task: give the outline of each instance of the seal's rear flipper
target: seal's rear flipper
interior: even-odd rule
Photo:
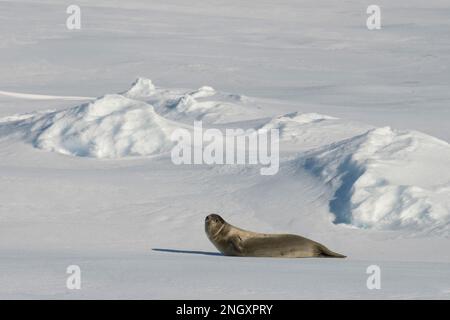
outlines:
[[[346,258],[346,256],[338,253],[336,253],[330,250],[324,246],[321,246],[320,251],[320,257],[327,257],[342,258]]]

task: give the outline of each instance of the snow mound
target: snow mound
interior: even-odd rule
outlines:
[[[213,88],[209,86],[203,86],[197,90],[190,93],[188,94],[193,98],[206,98],[214,95],[217,93],[214,88]]]
[[[210,123],[223,123],[253,119],[260,117],[258,110],[253,104],[249,103],[240,96],[221,93],[216,91],[210,87],[204,86],[197,90],[192,92],[185,93],[174,98],[169,96],[161,95],[158,102],[152,101],[161,107],[158,110],[166,117],[175,120],[192,122],[192,120],[203,121]]]
[[[251,119],[255,119],[261,117],[260,112],[251,99],[235,94],[222,93],[209,86],[203,86],[196,90],[192,91],[177,89],[156,88],[150,79],[138,78],[133,84],[131,88],[122,95],[129,98],[144,101],[154,106],[157,112],[166,118],[187,123],[191,123],[196,120],[211,123],[223,123]]]
[[[274,120],[274,123],[281,124],[279,125],[294,124],[292,123],[300,124],[304,124],[322,121],[325,120],[334,120],[338,118],[336,118],[331,116],[315,113],[306,113],[294,112],[279,117]]]
[[[267,123],[260,129],[268,129],[266,130],[275,129],[280,129],[280,136],[286,136],[291,137],[297,135],[298,128],[302,125],[320,122],[326,120],[336,120],[337,118],[329,116],[316,113],[306,113],[295,112],[287,114],[274,118]]]
[[[383,230],[391,230],[425,231],[448,234],[450,229],[450,145],[445,141],[414,131],[397,131],[387,127],[370,130],[364,134],[339,142],[309,153],[302,162],[303,166],[318,176],[331,187],[334,197],[330,202],[330,210],[335,216],[335,223],[345,223],[361,228],[369,228]]]
[[[133,100],[118,94],[111,94],[100,98],[90,103],[59,111],[36,116],[30,119],[25,119],[26,123],[18,126],[27,130],[33,144],[40,149],[76,156],[102,158],[118,158],[130,156],[147,156],[169,151],[172,146],[170,135],[174,126],[156,113],[151,105],[141,101]]]
[[[156,89],[154,85],[150,79],[139,77],[132,85],[130,89],[128,91],[124,93],[124,96],[131,98],[140,98],[147,97],[155,93]]]
[[[259,128],[259,130],[269,130],[274,129],[279,130],[280,141],[283,143],[283,150],[298,151],[307,150],[321,146],[327,145],[339,141],[364,133],[372,127],[367,125],[356,123],[350,123],[331,116],[315,113],[306,113],[295,112],[279,116],[270,120]]]
[[[19,135],[40,149],[76,156],[102,158],[119,158],[131,156],[146,156],[159,154],[170,151],[174,144],[170,137],[174,130],[181,127],[191,130],[194,120],[201,120],[207,123],[219,123],[245,119],[245,115],[252,119],[260,117],[255,112],[257,107],[240,96],[217,92],[213,87],[205,86],[193,91],[157,88],[150,79],[138,78],[132,85],[130,89],[120,94],[109,94],[88,103],[60,111],[39,112],[12,116],[0,119],[0,136]]]

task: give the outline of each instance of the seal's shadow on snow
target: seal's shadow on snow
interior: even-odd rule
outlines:
[[[222,256],[222,254],[218,252],[199,251],[187,250],[170,249],[160,248],[152,248],[153,251],[162,252],[174,253],[193,254],[201,255],[218,256]]]

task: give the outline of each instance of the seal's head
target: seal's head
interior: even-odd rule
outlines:
[[[216,214],[209,214],[205,219],[205,232],[206,232],[208,236],[214,236],[218,234],[226,223],[224,219],[218,215]]]

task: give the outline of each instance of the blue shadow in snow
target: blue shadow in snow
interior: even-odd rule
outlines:
[[[333,223],[338,224],[342,223],[346,224],[350,224],[352,220],[351,205],[351,199],[353,187],[355,183],[364,172],[364,171],[352,162],[350,157],[347,157],[339,166],[336,170],[339,173],[340,185],[333,195],[333,199],[330,200],[329,205],[330,212],[332,212],[335,216]],[[320,173],[323,168],[315,163],[314,159],[308,158],[304,164],[304,168],[316,175],[320,175]]]

